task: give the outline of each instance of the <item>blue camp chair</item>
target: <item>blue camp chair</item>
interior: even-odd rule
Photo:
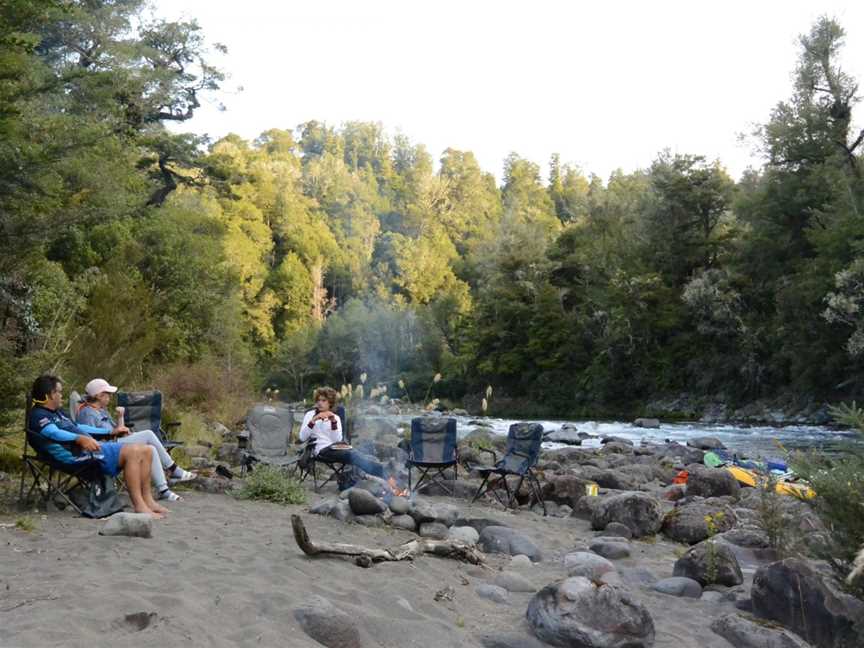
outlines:
[[[180,422],[162,424],[162,392],[155,391],[129,392],[117,392],[117,405],[125,408],[124,419],[125,425],[134,432],[149,429],[155,433],[169,453],[175,448],[184,445],[179,441],[171,440],[165,429],[179,426]]]
[[[454,492],[452,486],[447,484],[446,470],[452,467],[454,471],[454,478],[458,477],[457,422],[455,418],[417,417],[411,421],[411,436],[407,464],[409,475],[409,492],[418,492],[423,488],[435,483],[452,496]],[[413,485],[412,473],[415,468],[420,474],[417,483]]]
[[[544,517],[547,513],[539,481],[533,471],[539,457],[543,436],[543,426],[538,423],[514,423],[509,428],[505,455],[499,461],[493,450],[493,455],[496,460],[494,466],[474,468],[483,476],[483,480],[474,497],[472,502],[486,494],[491,494],[503,505],[508,508],[518,506],[517,497],[523,484],[527,480],[532,498],[543,506]],[[511,488],[507,480],[508,476],[518,476],[515,488]],[[489,479],[496,475],[497,479]],[[507,497],[502,494],[503,490]]]
[[[72,492],[79,488],[87,491],[106,488],[99,460],[88,452],[68,462],[59,462],[48,451],[48,445],[59,443],[29,429],[29,420],[32,401],[28,392],[25,410],[25,420],[24,424],[25,440],[22,456],[22,470],[19,491],[19,502],[32,502],[33,495],[38,493],[43,507],[50,501],[61,502],[81,514],[88,514],[71,498]]]

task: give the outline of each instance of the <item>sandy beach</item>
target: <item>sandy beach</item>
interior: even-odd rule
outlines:
[[[345,558],[304,556],[293,540],[289,514],[300,513],[313,539],[388,547],[417,537],[412,533],[386,528],[373,528],[306,513],[308,507],[239,501],[230,496],[189,491],[184,502],[174,504],[169,519],[155,523],[152,538],[102,537],[96,532],[103,523],[60,512],[32,516],[38,527],[30,533],[11,527],[14,518],[4,518],[0,536],[0,646],[5,648],[35,646],[167,646],[179,642],[197,646],[321,646],[302,631],[293,611],[317,595],[326,598],[356,621],[364,646],[402,647],[419,646],[465,647],[487,645],[540,645],[529,631],[524,614],[532,593],[511,593],[507,603],[497,603],[477,596],[475,587],[492,582],[503,569],[519,573],[538,589],[567,575],[562,557],[597,535],[587,521],[576,518],[546,518],[531,512],[508,513],[486,504],[441,497],[427,500],[457,504],[464,516],[493,518],[524,533],[542,549],[545,559],[530,566],[512,567],[510,556],[490,553],[486,567],[470,566],[448,559],[425,555],[413,562],[383,563],[365,570]],[[656,541],[632,541],[632,557],[614,561],[623,584],[635,592],[654,618],[657,648],[687,647],[728,648],[729,643],[706,628],[710,619],[736,611],[732,601],[674,598],[650,590],[645,584],[669,576],[683,546],[657,537]],[[449,586],[455,590],[452,600],[435,601],[435,593]],[[488,636],[521,638],[523,643],[493,644]],[[746,589],[752,579],[753,565],[743,562]],[[322,498],[310,493],[310,505]]]

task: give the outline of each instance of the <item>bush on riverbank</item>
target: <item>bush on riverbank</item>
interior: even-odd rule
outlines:
[[[246,479],[243,487],[237,495],[238,499],[257,499],[282,504],[304,504],[306,500],[306,491],[298,481],[290,477],[277,467],[265,465],[258,465]]]
[[[818,496],[809,502],[831,533],[826,542],[817,544],[811,548],[830,564],[840,578],[845,578],[849,573],[856,554],[864,543],[864,449],[860,445],[850,444],[838,454],[830,457],[815,451],[794,454],[792,465],[797,475],[810,482]],[[864,442],[864,409],[860,408],[853,402],[851,406],[840,406],[832,409],[831,413],[839,423],[849,425],[856,430]],[[864,579],[860,578],[852,586],[854,591],[859,597],[864,598]]]

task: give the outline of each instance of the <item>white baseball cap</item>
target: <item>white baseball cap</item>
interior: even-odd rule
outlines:
[[[96,378],[87,383],[85,390],[88,396],[94,397],[101,393],[106,392],[112,393],[116,392],[118,388],[109,384],[107,381],[101,378]]]

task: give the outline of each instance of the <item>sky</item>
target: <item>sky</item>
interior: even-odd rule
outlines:
[[[633,1],[578,2],[574,0],[288,0],[155,0],[158,17],[197,19],[209,41],[226,44],[229,54],[216,59],[229,75],[222,89],[181,128],[217,138],[232,132],[250,140],[269,128],[291,129],[312,118],[335,126],[353,120],[381,122],[390,136],[400,133],[426,146],[436,161],[447,147],[473,151],[483,168],[500,178],[505,157],[512,151],[540,165],[545,177],[551,154],[605,179],[617,167],[627,172],[647,167],[662,149],[720,160],[736,179],[749,166],[761,165],[753,138],[741,138],[767,119],[774,104],[790,96],[792,76],[798,54],[798,38],[822,14],[837,18],[848,34],[842,60],[844,69],[864,81],[864,2],[832,0]]]

